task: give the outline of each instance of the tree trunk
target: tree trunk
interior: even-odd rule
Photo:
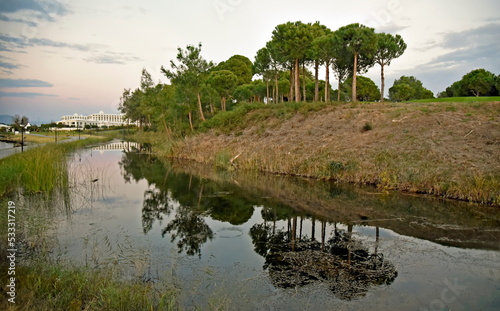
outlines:
[[[385,81],[384,70],[384,66],[385,65],[381,64],[381,97],[380,99],[382,103],[384,101],[384,97]]]
[[[295,61],[295,75],[294,79],[295,85],[295,102],[300,102],[301,98],[300,89],[300,62],[298,58],[296,58]]]
[[[188,115],[190,127],[191,131],[194,132],[194,129],[192,121],[192,113],[193,112],[189,111]]]
[[[294,91],[295,81],[294,77],[295,75],[295,71],[293,65],[292,66],[290,70],[290,87],[289,102],[295,101],[294,100]]]
[[[278,103],[279,99],[279,75],[278,71],[276,71],[275,80],[275,102],[273,103]]]
[[[200,114],[200,117],[202,121],[206,121],[203,111],[202,106],[200,93],[197,93],[198,105],[199,110]]]
[[[329,80],[330,74],[329,65],[330,67],[330,62],[331,61],[327,60],[325,66],[326,64],[325,82],[325,102],[329,102],[330,100],[330,84]]]
[[[221,109],[222,111],[226,111],[226,97],[221,97]]]
[[[270,91],[269,80],[266,80],[266,104],[269,104]]]
[[[170,138],[172,136],[171,134],[172,132],[170,128],[168,127],[164,116],[162,114],[161,118],[164,126],[164,131],[165,129],[166,136]]]
[[[303,82],[302,90],[303,88],[303,101],[307,101],[306,86],[306,82],[305,65],[305,59],[302,64],[302,68],[303,74],[302,72],[303,79],[302,84]]]
[[[315,62],[315,88],[314,101],[317,102],[319,101],[319,62],[317,59]]]
[[[338,102],[342,101],[341,100],[341,95],[340,95],[341,93],[341,89],[340,91],[341,87],[341,81],[339,76],[338,85]]]
[[[313,215],[311,221],[312,222],[311,235],[311,240],[314,241],[315,239],[315,224],[316,226],[315,218]]]
[[[354,64],[352,82],[352,102],[356,102],[357,100],[356,95],[357,97],[356,86],[357,66],[358,57],[358,53],[356,52],[354,52]]]

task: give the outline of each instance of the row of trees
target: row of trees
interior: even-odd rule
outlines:
[[[267,42],[266,46],[258,51],[255,60],[255,73],[261,75],[267,86],[267,97],[271,98],[269,88],[273,80],[272,95],[273,101],[278,102],[280,91],[279,82],[280,72],[290,70],[290,79],[289,100],[297,102],[307,98],[306,91],[306,66],[313,65],[315,86],[314,100],[319,101],[319,69],[321,65],[326,69],[325,76],[324,98],[326,102],[330,100],[330,70],[332,70],[339,82],[338,90],[342,89],[341,85],[348,77],[352,77],[352,101],[357,101],[357,75],[368,70],[376,64],[381,66],[381,89],[379,99],[383,100],[385,84],[384,67],[390,65],[391,61],[403,54],[407,46],[401,36],[382,33],[378,33],[372,28],[356,23],[345,26],[333,31],[318,22],[314,23],[290,22],[276,26],[273,32],[271,41]],[[336,100],[340,100],[340,91]],[[302,82],[300,76],[302,72]]]
[[[188,126],[192,131],[195,122],[202,122],[219,110],[225,111],[233,104],[233,100],[241,102],[261,101],[266,102],[320,100],[329,101],[333,91],[330,85],[330,69],[334,73],[338,81],[337,100],[374,100],[383,99],[384,87],[384,67],[390,65],[391,61],[404,53],[406,46],[401,36],[382,33],[375,33],[374,29],[358,24],[347,25],[334,31],[319,23],[288,22],[277,26],[272,33],[272,39],[256,54],[254,63],[242,55],[236,55],[217,65],[201,56],[201,45],[189,45],[184,49],[178,48],[178,53],[175,60],[171,60],[168,68],[161,67],[161,71],[171,81],[170,85],[155,84],[147,71],[143,69],[140,87],[133,91],[129,89],[124,90],[120,103],[120,109],[131,121],[138,121],[143,125],[164,128],[167,132]],[[378,63],[381,67],[382,90],[378,90],[373,81],[357,75],[374,66]],[[326,71],[326,81],[319,81],[319,69],[322,65]],[[263,79],[251,81],[255,74]],[[312,66],[314,73],[309,70]]]
[[[481,96],[496,96],[500,95],[500,75],[496,75],[493,73],[484,69],[476,69],[464,75],[461,80],[454,83],[438,95],[440,97],[451,97],[474,96],[478,97]]]

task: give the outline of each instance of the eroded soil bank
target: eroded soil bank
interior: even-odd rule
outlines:
[[[372,184],[382,189],[395,189],[410,192],[431,194],[443,197],[494,205],[500,205],[500,102],[486,102],[482,103],[410,103],[334,104],[315,111],[301,110],[291,113],[272,112],[273,108],[256,109],[248,112],[234,124],[211,128],[207,132],[186,138],[175,145],[170,154],[176,158],[188,159],[232,169],[248,169],[274,173],[336,180],[362,184]]]

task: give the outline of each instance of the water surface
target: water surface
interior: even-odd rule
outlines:
[[[376,189],[345,186],[333,183],[241,172],[223,172],[190,163],[160,161],[152,155],[138,153],[143,147],[136,143],[116,143],[78,152],[71,158],[70,173],[71,185],[67,213],[58,216],[56,257],[94,267],[114,267],[127,279],[178,289],[180,305],[185,309],[226,307],[231,310],[436,310],[500,310],[500,217],[498,209],[411,195],[383,193]]]

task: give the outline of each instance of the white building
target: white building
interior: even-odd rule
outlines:
[[[60,121],[56,123],[61,123],[69,127],[83,128],[87,125],[100,127],[119,126],[134,124],[132,125],[138,125],[138,122],[130,122],[126,119],[124,114],[105,114],[102,110],[99,113],[86,116],[76,113],[73,115],[62,116]]]

